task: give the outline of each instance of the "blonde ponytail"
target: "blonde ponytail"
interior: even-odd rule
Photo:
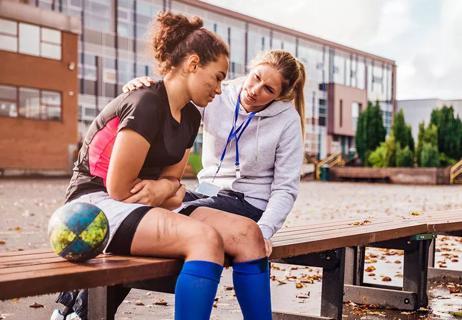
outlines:
[[[302,138],[304,143],[305,133],[305,111],[304,90],[305,80],[306,78],[305,69],[303,64],[297,60],[299,72],[298,78],[293,89],[294,93],[294,104],[296,109],[299,114],[301,122]]]
[[[276,69],[280,73],[282,80],[282,88],[280,96],[275,100],[289,101],[293,101],[301,120],[302,138],[304,141],[305,133],[305,116],[304,93],[304,88],[306,77],[304,65],[291,54],[290,52],[282,50],[271,50],[266,52],[265,52],[252,63],[253,66],[264,65],[262,64],[269,65]]]

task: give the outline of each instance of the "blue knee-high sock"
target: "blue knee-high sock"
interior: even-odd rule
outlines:
[[[209,320],[219,281],[224,266],[212,262],[195,260],[185,262],[176,282],[175,293],[175,319],[178,320],[192,319],[197,320]]]
[[[272,319],[271,306],[270,284],[269,263],[268,258],[265,258],[239,263],[233,264],[233,279],[235,292],[245,320],[251,320],[255,319],[262,320]]]

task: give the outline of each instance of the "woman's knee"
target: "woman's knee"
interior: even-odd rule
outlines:
[[[265,252],[265,246],[263,237],[261,231],[259,227],[255,222],[250,219],[240,219],[239,222],[234,225],[230,231],[231,233],[230,237],[227,239],[225,247],[229,247],[233,252],[234,250],[234,255],[244,253],[249,254],[260,255]]]
[[[190,231],[191,233],[188,241],[190,249],[193,251],[203,251],[209,252],[214,255],[224,256],[224,244],[223,239],[219,233],[212,227],[204,223],[198,222]]]

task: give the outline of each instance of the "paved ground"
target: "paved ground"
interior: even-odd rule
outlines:
[[[293,211],[287,221],[286,226],[305,224],[309,222],[341,217],[354,217],[360,219],[381,216],[408,216],[411,210],[423,211],[462,208],[462,187],[446,186],[406,186],[379,184],[303,182],[301,186],[300,196]],[[0,184],[0,252],[49,247],[46,232],[48,220],[53,211],[61,204],[68,179],[1,179]],[[271,273],[275,276],[272,282],[273,302],[274,309],[280,310],[303,311],[309,314],[319,314],[320,280],[320,270],[313,268],[298,268],[282,265],[274,265]],[[406,313],[366,309],[350,304],[346,305],[344,319],[454,319],[448,312],[457,311],[462,308],[461,288],[456,284],[433,284],[430,293],[432,313]],[[173,296],[148,292],[134,289],[123,304],[116,319],[172,319]],[[55,306],[54,301],[55,295],[44,296],[0,302],[0,319],[31,319],[46,320]],[[379,261],[370,263],[377,269],[367,274],[366,279],[371,282],[389,284],[386,277],[390,277],[392,284],[400,283],[402,271],[402,257],[399,252],[392,253],[371,249],[368,254],[377,255]],[[213,319],[241,319],[240,310],[235,300],[229,269],[224,274],[213,313]],[[440,239],[441,254],[436,260],[446,262],[448,268],[462,269],[458,259],[462,247],[458,239],[445,237]],[[309,279],[304,281],[301,288],[296,288],[297,279]],[[187,183],[191,186],[195,183],[191,181]]]

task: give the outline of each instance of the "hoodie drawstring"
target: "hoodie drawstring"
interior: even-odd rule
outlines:
[[[261,117],[258,117],[257,123],[256,138],[256,162],[258,162],[259,148],[259,129]]]

